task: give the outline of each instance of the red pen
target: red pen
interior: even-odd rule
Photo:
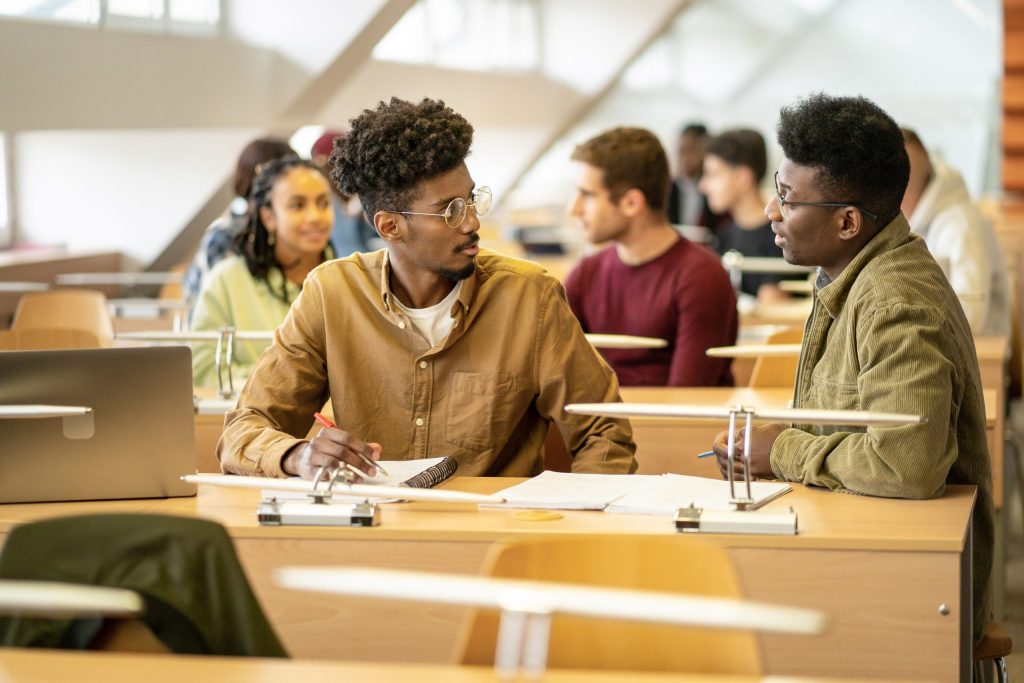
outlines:
[[[374,461],[361,453],[355,452],[366,464],[379,470],[385,477],[390,476],[388,472],[376,461]],[[337,428],[337,425],[328,418],[319,412],[314,412],[314,418],[325,427],[330,428]]]

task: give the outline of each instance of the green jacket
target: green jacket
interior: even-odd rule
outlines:
[[[55,581],[131,589],[143,596],[145,611],[141,619],[159,640],[175,653],[283,657],[287,655],[262,611],[235,554],[231,539],[220,525],[209,521],[175,516],[110,514],[57,518],[18,526],[11,532],[0,556],[0,579]],[[0,646],[87,649],[103,623],[97,619],[68,619],[4,618],[0,620]]]
[[[878,233],[833,282],[822,273],[817,284],[812,312],[805,326],[793,404],[799,408],[864,410],[924,415],[928,422],[908,426],[859,428],[798,425],[781,433],[771,451],[771,467],[779,478],[851,493],[898,498],[924,499],[942,496],[946,483],[976,485],[978,490],[973,519],[974,628],[976,641],[987,620],[987,589],[992,562],[994,523],[990,461],[987,448],[985,407],[973,337],[958,299],[922,239],[912,235],[902,214]]]
[[[191,331],[215,331],[224,326],[232,326],[241,331],[274,331],[281,323],[301,290],[300,286],[286,280],[279,269],[271,269],[265,280],[257,280],[249,271],[242,256],[232,256],[221,261],[210,271],[192,315]],[[241,387],[261,354],[270,345],[269,341],[235,342],[232,364],[233,377],[236,387]],[[196,386],[217,387],[214,342],[193,342],[193,381]],[[281,291],[287,295],[287,302],[281,298]]]

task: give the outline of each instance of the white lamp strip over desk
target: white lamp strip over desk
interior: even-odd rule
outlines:
[[[51,618],[79,618],[105,616],[118,617],[129,617],[141,614],[144,606],[141,597],[131,590],[45,581],[0,580],[0,615]]]
[[[164,342],[200,342],[205,341],[216,342],[222,335],[217,331],[180,332],[164,331],[135,331],[115,334],[115,338],[121,340]],[[668,346],[667,340],[627,335],[605,334],[586,334],[585,336],[592,345],[601,348],[663,348]],[[274,331],[250,331],[238,330],[233,333],[234,341],[272,341]]]
[[[410,500],[433,502],[478,504],[483,503],[501,504],[506,501],[499,496],[441,489],[428,489],[370,484],[347,484],[338,482],[331,493],[346,496]],[[182,480],[194,484],[201,484],[228,487],[311,494],[314,490],[312,481],[292,478],[286,479],[232,475],[199,473],[182,476]]]
[[[0,405],[0,419],[30,419],[39,418],[72,417],[87,415],[92,412],[92,407],[74,406],[62,406],[39,404],[23,404],[19,405]]]
[[[750,414],[753,419],[804,424],[824,424],[849,426],[917,424],[927,422],[927,417],[914,415],[864,411],[828,410],[777,408],[761,408],[750,406],[705,406],[674,404],[634,403],[616,403],[569,404],[564,407],[567,412],[576,414],[639,418],[677,419],[681,420],[700,419],[729,419],[731,414]]]
[[[811,273],[817,270],[816,267],[792,265],[782,258],[762,257],[752,257],[744,256],[734,251],[730,251],[722,256],[722,264],[726,269],[746,273],[771,274],[802,273]]]
[[[714,628],[747,629],[800,634],[818,634],[824,629],[825,619],[822,612],[735,600],[691,596],[662,592],[576,586],[558,583],[354,567],[345,569],[285,568],[275,572],[276,581],[286,588],[340,594],[497,609],[502,610],[494,661],[500,680],[517,680],[521,671],[530,680],[541,680],[547,664],[552,614],[556,614]]]
[[[183,281],[183,274],[174,272],[93,272],[89,273],[67,273],[57,275],[55,279],[57,284],[66,285],[124,285],[128,286],[145,285],[159,285],[179,283]]]
[[[773,357],[794,357],[799,355],[802,344],[794,343],[784,344],[749,344],[733,346],[712,347],[707,349],[706,353],[707,357],[724,358],[740,358]]]

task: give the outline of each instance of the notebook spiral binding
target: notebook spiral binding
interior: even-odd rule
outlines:
[[[403,485],[415,488],[431,488],[454,475],[457,469],[458,465],[456,460],[449,456],[444,456],[442,461],[405,481]]]

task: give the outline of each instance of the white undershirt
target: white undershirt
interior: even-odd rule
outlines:
[[[407,316],[412,324],[429,343],[432,348],[436,346],[447,337],[451,329],[453,320],[450,316],[451,309],[458,297],[463,283],[461,279],[446,297],[439,303],[429,307],[419,309],[406,307],[395,296],[394,300],[396,304]]]

